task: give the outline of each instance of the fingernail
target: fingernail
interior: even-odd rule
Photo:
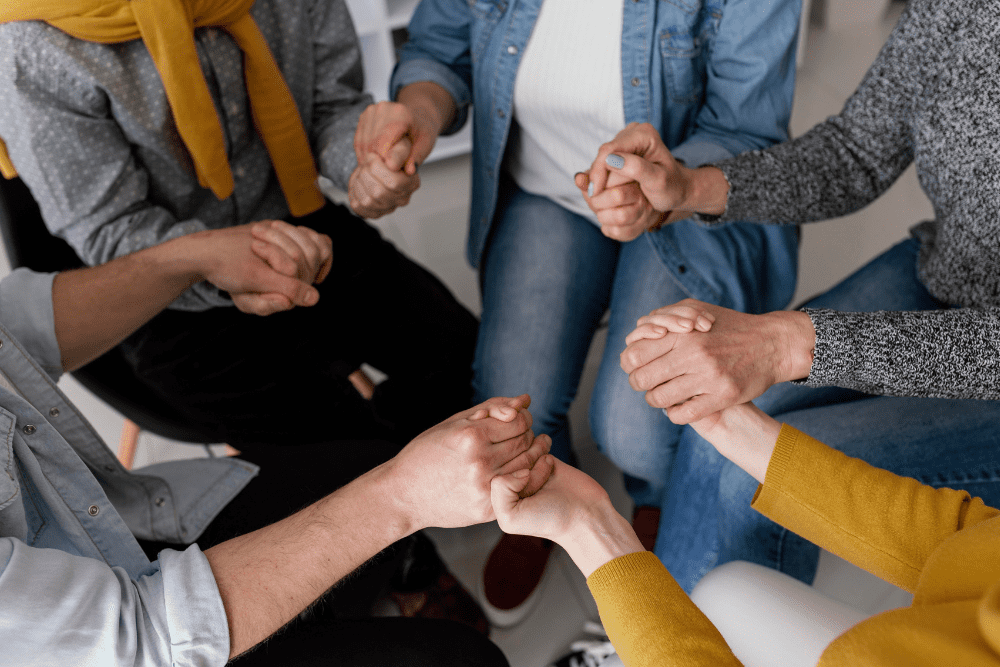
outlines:
[[[624,158],[616,154],[609,154],[606,159],[607,165],[615,169],[622,169],[625,165]]]
[[[588,197],[593,197],[594,191],[594,185],[592,182],[588,185],[587,192]]]

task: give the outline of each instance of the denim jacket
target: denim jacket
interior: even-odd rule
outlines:
[[[204,459],[157,464],[134,472],[126,471],[92,428],[56,386],[60,356],[53,325],[51,290],[53,275],[18,269],[0,285],[0,376],[0,665],[143,665],[225,665],[229,656],[229,635],[225,612],[209,563],[196,545],[182,551],[166,550],[151,564],[134,537],[190,545],[220,510],[256,473],[256,466],[233,459]]]
[[[785,140],[793,99],[796,42],[801,0],[623,0],[622,79],[625,123],[648,122],[655,126],[668,147],[689,166],[697,166]],[[519,62],[538,15],[542,0],[422,0],[409,24],[409,41],[402,48],[390,84],[390,95],[394,100],[400,88],[417,81],[433,81],[449,91],[459,109],[454,123],[445,133],[456,132],[466,121],[469,106],[474,102],[471,226],[467,251],[472,266],[478,266],[496,206],[500,169],[511,124],[514,83]]]

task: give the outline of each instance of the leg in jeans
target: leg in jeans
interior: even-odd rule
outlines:
[[[917,398],[877,397],[833,387],[812,389],[786,383],[772,388],[755,402],[771,415],[854,457],[932,485],[965,489],[991,503],[1000,502],[1000,465],[995,454],[1000,441],[993,426],[1000,417],[1000,402]],[[686,428],[668,486],[656,552],[684,589],[689,591],[705,573],[718,564],[734,560],[745,560],[772,567],[810,584],[814,575],[818,553],[816,547],[751,510],[749,504],[757,485],[747,474],[721,457],[711,445]],[[917,242],[907,239],[807,305],[851,311],[932,309],[942,307],[916,279]]]
[[[241,313],[234,308],[217,308],[197,313],[166,311],[146,325],[122,345],[138,377],[188,420],[244,450],[256,445],[328,442],[332,438],[390,438],[399,443],[470,404],[471,360],[477,325],[474,317],[454,299],[440,281],[396,251],[373,227],[330,206],[320,212],[334,240],[334,269],[322,286],[319,304],[262,318]],[[345,378],[363,362],[370,363],[391,376],[371,402],[363,400]]]
[[[531,393],[534,432],[549,434],[553,440],[552,453],[564,461],[572,461],[567,412],[574,398],[591,340],[608,303],[619,244],[603,236],[595,224],[560,207],[547,198],[526,193],[509,183],[510,196],[502,199],[507,205],[498,213],[481,270],[483,311],[474,364],[475,401],[495,396]]]
[[[626,487],[636,505],[659,505],[681,429],[645,402],[644,394],[633,391],[618,359],[625,346],[625,337],[635,328],[636,320],[655,309],[690,297],[750,313],[783,307],[794,289],[797,246],[796,229],[737,224],[711,230],[685,220],[623,245],[614,278],[608,336],[590,408],[591,427],[600,449],[625,473]]]

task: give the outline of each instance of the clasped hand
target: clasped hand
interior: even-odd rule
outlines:
[[[332,267],[332,242],[330,238],[307,227],[295,226],[281,220],[272,220],[194,234],[190,238],[201,278],[228,292],[237,308],[244,312],[263,316],[301,306],[312,306],[318,302],[319,294],[313,285],[323,282]]]
[[[627,348],[621,353],[620,362],[633,389],[644,392],[647,404],[665,410],[668,417],[676,424],[689,424],[726,408],[753,400],[775,383],[808,376],[815,336],[809,317],[805,313],[781,311],[759,315],[747,314],[687,298],[677,304],[659,309],[638,320],[636,329],[626,337]],[[701,316],[712,321],[711,328],[693,327],[686,332],[665,326],[680,314],[689,313],[690,309],[700,312]]]
[[[686,181],[683,166],[675,160],[652,125],[632,123],[620,132],[613,140],[602,145],[588,172],[576,173],[575,182],[600,223],[602,233],[610,238],[624,242],[633,240],[646,231],[658,229],[662,225],[690,216],[690,212],[677,210],[678,204],[684,200]]]

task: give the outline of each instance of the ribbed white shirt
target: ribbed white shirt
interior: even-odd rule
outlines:
[[[544,0],[534,29],[525,49],[515,82],[513,104],[515,121],[520,127],[506,157],[506,169],[523,190],[550,198],[566,208],[596,222],[596,218],[573,182],[574,173],[588,169],[601,144],[613,138],[624,126],[621,63],[621,41],[623,17],[623,0]]]

